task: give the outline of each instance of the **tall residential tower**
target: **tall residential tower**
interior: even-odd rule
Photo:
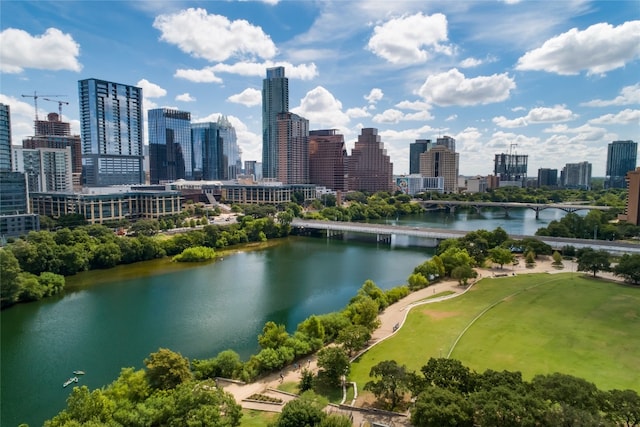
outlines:
[[[285,76],[285,71],[284,67],[275,67],[273,68],[268,68],[266,77],[263,81],[262,98],[262,111],[263,151],[262,155],[263,175],[264,178],[278,178],[278,133],[277,118],[279,113],[289,112],[289,99],[288,80]]]
[[[81,135],[83,152],[82,164],[84,185],[91,186],[144,184],[143,156],[143,134],[142,89],[138,87],[105,81],[92,78],[78,81]]]

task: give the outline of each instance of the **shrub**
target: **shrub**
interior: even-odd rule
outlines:
[[[197,246],[184,249],[181,254],[177,255],[172,258],[172,261],[177,262],[199,262],[209,260],[215,258],[215,253],[214,249],[206,247],[201,246]]]

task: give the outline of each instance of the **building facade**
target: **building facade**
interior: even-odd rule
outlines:
[[[45,148],[29,149],[19,148],[13,150],[13,159],[14,171],[25,173],[27,177],[28,190],[30,193],[39,192],[71,192],[74,190],[72,170],[72,161],[71,148],[67,147],[63,149],[55,148]]]
[[[157,219],[167,216],[178,215],[182,210],[182,197],[178,191],[139,191],[132,188],[130,191],[120,192],[99,192],[95,194],[63,193],[32,193],[30,199],[32,213],[58,218],[63,215],[74,214],[80,214],[91,224],[99,224],[109,221],[147,219]]]
[[[225,165],[223,154],[223,144],[217,124],[212,122],[191,123],[191,139],[193,143],[194,150],[197,150],[201,152],[199,159],[195,166],[195,179],[210,180],[220,180],[224,173]]]
[[[419,193],[426,192],[433,192],[444,193],[444,177],[424,177],[418,174],[411,174],[411,175],[395,177],[395,191],[400,191],[401,193],[413,196]]]
[[[636,169],[627,173],[626,178],[627,182],[626,184],[628,192],[626,206],[624,214],[618,216],[622,220],[634,225],[640,225],[640,168],[636,168]]]
[[[284,67],[267,68],[266,79],[263,80],[262,99],[262,115],[263,147],[262,157],[263,173],[263,178],[278,178],[278,152],[277,119],[278,113],[289,112],[289,97],[288,78],[285,77],[285,71]]]
[[[446,136],[440,137],[439,136],[436,140],[436,145],[438,146],[442,146],[446,147],[449,151],[454,152],[456,152],[455,139],[449,136],[444,135]]]
[[[363,191],[373,193],[379,191],[393,191],[395,186],[393,179],[393,165],[386,151],[376,128],[363,128],[347,161],[348,177],[348,182],[347,186],[348,190]]]
[[[9,105],[1,104],[0,102],[0,171],[12,171],[11,145],[12,143],[11,131],[10,110]]]
[[[309,183],[309,154],[308,150],[309,128],[309,123],[307,119],[290,112],[285,112],[277,114],[277,180],[285,184],[305,184]]]
[[[524,187],[524,184],[527,178],[528,160],[528,155],[507,154],[502,153],[500,154],[496,154],[494,160],[494,175],[499,178],[500,186],[513,186]]]
[[[226,116],[221,116],[218,117],[216,124],[219,136],[222,142],[222,156],[223,165],[222,176],[218,179],[229,180],[235,179],[240,173],[242,168],[241,153],[237,140],[236,130],[235,129]]]
[[[143,136],[142,89],[138,87],[94,79],[87,79],[78,81],[82,148],[83,184],[90,187],[114,185],[143,184],[145,179],[143,165]]]
[[[309,182],[335,191],[346,191],[347,159],[347,152],[343,135],[338,133],[337,129],[329,129],[325,130],[314,130],[309,132]]]
[[[542,168],[538,168],[537,185],[539,187],[558,187],[558,169]]]
[[[624,188],[626,184],[626,176],[628,172],[635,171],[637,160],[638,144],[630,140],[625,141],[614,141],[608,145],[607,156],[606,171],[605,188]]]
[[[149,161],[150,183],[153,184],[170,182],[180,179],[194,179],[198,153],[194,149],[191,136],[191,116],[189,112],[165,108],[148,110],[149,154]]]
[[[591,189],[591,179],[592,167],[591,163],[585,161],[585,162],[566,164],[561,173],[561,183],[564,188],[587,189],[587,190]]]
[[[450,150],[444,145],[437,145],[426,152],[420,155],[420,175],[427,177],[443,177],[444,181],[444,193],[453,193],[458,191],[459,159],[459,153]]]
[[[425,152],[426,152],[431,148],[432,144],[431,140],[425,139],[419,139],[412,143],[410,145],[409,173],[412,175],[419,174],[420,172],[420,155]]]

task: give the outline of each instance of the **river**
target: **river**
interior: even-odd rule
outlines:
[[[285,324],[290,332],[307,316],[341,310],[368,278],[384,289],[403,284],[413,268],[431,256],[432,249],[410,247],[410,241],[395,240],[393,247],[372,243],[291,237],[264,249],[238,253],[205,265],[196,266],[172,265],[160,260],[102,271],[87,272],[68,279],[73,288],[61,296],[33,303],[18,305],[1,312],[0,417],[1,426],[15,426],[24,422],[32,427],[40,425],[63,409],[72,387],[63,388],[62,384],[76,370],[85,370],[78,385],[86,385],[91,389],[108,384],[118,376],[121,367],[142,368],[145,357],[162,347],[177,351],[190,358],[209,358],[226,349],[234,349],[244,359],[258,350],[257,337],[267,320]],[[467,230],[504,228],[508,233],[531,234],[551,220],[561,218],[564,213],[556,210],[543,211],[538,221],[533,211],[514,210],[507,219],[501,209],[478,214],[461,211],[454,215],[438,212],[383,221],[406,225]]]

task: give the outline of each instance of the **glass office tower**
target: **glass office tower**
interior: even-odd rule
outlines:
[[[278,136],[277,117],[279,113],[288,112],[289,108],[289,101],[288,80],[285,76],[285,71],[284,67],[267,68],[267,75],[263,82],[262,98],[263,146],[262,162],[263,166],[263,178],[278,178]]]
[[[614,141],[608,145],[606,171],[605,188],[626,188],[626,183],[625,178],[628,172],[634,171],[636,167],[638,146],[636,142],[628,140],[626,141]]]
[[[221,180],[223,175],[224,166],[223,155],[223,142],[217,124],[212,122],[204,122],[200,123],[191,123],[191,137],[193,144],[194,150],[198,150],[201,154],[198,161],[195,166],[196,174],[201,176],[201,180]]]
[[[191,117],[189,112],[181,111],[165,108],[148,110],[149,154],[150,184],[172,182],[178,179],[194,180],[200,178],[195,175],[197,158],[201,154],[194,149],[191,137]]]
[[[5,104],[0,104],[0,171],[12,171],[11,158],[11,135],[10,112],[10,107]]]
[[[95,79],[86,79],[78,81],[81,133],[83,156],[82,160],[83,184],[89,186],[127,185],[144,183],[143,157],[143,127],[142,104],[142,88]]]

